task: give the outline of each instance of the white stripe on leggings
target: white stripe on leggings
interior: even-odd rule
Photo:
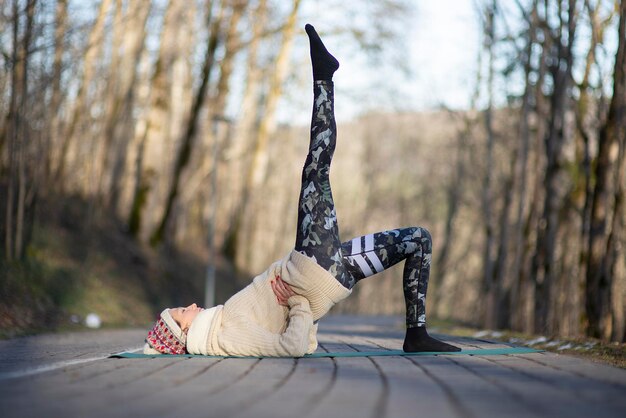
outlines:
[[[374,248],[374,238],[373,234],[370,234],[365,236],[365,243],[364,250],[365,252],[372,251]]]
[[[383,272],[384,268],[381,262],[376,253],[372,251],[372,252],[367,253],[366,256],[370,261],[374,267],[377,273]]]
[[[352,239],[352,249],[351,254],[356,254],[361,252],[361,238],[359,237],[357,238]]]
[[[374,273],[371,269],[362,255],[358,254],[352,257],[357,263],[366,277],[368,277],[374,274]]]

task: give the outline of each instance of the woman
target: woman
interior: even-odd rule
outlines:
[[[147,336],[144,353],[224,355],[257,356],[301,356],[317,349],[317,321],[329,311],[332,306],[350,295],[352,287],[359,281],[404,260],[403,285],[406,307],[406,320],[407,330],[403,348],[406,352],[429,351],[459,351],[460,349],[432,338],[428,335],[425,325],[425,301],[431,258],[431,237],[425,229],[417,227],[397,229],[364,236],[341,243],[329,179],[329,169],[336,142],[336,128],[334,116],[333,75],[340,64],[327,50],[313,27],[307,24],[305,28],[309,37],[314,83],[314,101],[309,151],[303,168],[295,248],[284,258],[274,263],[263,273],[253,279],[252,283],[229,299],[226,303],[206,310],[193,305],[182,308],[166,309]]]

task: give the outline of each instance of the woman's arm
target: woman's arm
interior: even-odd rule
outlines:
[[[274,333],[253,322],[246,321],[245,328],[234,329],[236,328],[227,329],[222,335],[222,343],[226,352],[233,355],[251,356],[302,357],[308,351],[310,334],[313,323],[313,319],[308,300],[304,296],[296,295],[288,299],[288,326],[282,334]]]
[[[271,287],[277,298],[278,303],[281,305],[291,307],[288,302],[290,297],[295,296],[296,294],[287,283],[286,283],[278,276],[271,281]],[[305,353],[311,353],[315,351],[318,345],[316,337],[317,333],[317,324],[311,324],[308,334],[308,345]],[[308,310],[310,313],[310,306]]]
[[[289,323],[287,328],[284,333],[280,335],[278,339],[279,349],[279,355],[288,355],[296,357],[300,357],[307,353],[309,346],[309,338],[311,330],[313,326],[313,319],[308,300],[304,297],[299,295],[293,295],[288,299],[289,313]]]
[[[225,327],[220,334],[220,345],[225,352],[232,355],[253,356],[300,357],[308,352],[310,344],[310,334],[313,327],[313,318],[308,299],[303,296],[294,294],[289,296],[285,302],[288,309],[287,326],[283,333],[273,333],[254,321],[247,319],[241,321],[238,326]],[[284,296],[281,290],[280,294]]]

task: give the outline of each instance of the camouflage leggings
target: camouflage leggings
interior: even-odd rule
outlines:
[[[295,249],[312,258],[322,267],[328,271],[344,286],[350,289],[360,280],[380,272],[405,259],[403,286],[406,308],[406,323],[409,328],[425,325],[425,299],[429,276],[431,256],[431,237],[427,230],[417,227],[396,229],[363,236],[343,243],[340,241],[336,215],[329,179],[329,170],[336,143],[336,128],[334,116],[333,83],[326,81],[314,81],[314,102],[309,151],[303,168]]]

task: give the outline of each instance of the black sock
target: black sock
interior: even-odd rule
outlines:
[[[312,25],[306,24],[305,29],[309,37],[310,45],[310,52],[313,70],[313,76],[314,80],[324,80],[331,81],[334,73],[339,67],[339,63],[328,51]]]
[[[403,347],[403,352],[450,352],[461,351],[461,349],[433,338],[428,335],[425,326],[421,327],[407,328],[406,334]]]

